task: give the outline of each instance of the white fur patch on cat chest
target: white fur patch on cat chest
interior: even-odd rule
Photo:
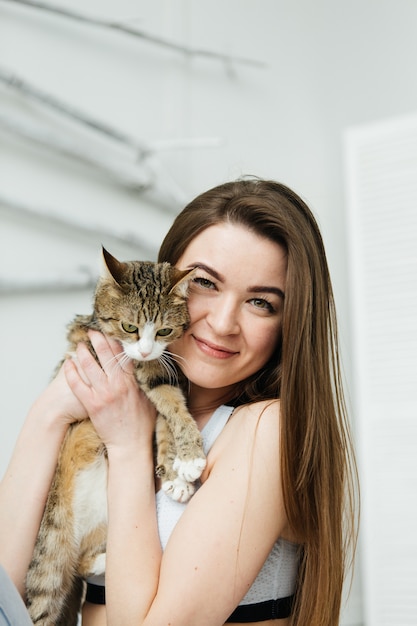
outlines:
[[[107,476],[108,472],[107,461],[104,455],[100,455],[94,462],[86,468],[81,470],[76,477],[75,484],[73,508],[74,512],[74,528],[76,540],[79,543],[84,536],[91,532],[101,524],[107,524]]]

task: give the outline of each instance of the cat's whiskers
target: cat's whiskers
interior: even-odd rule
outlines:
[[[158,360],[161,365],[167,373],[169,378],[170,384],[177,386],[178,384],[178,374],[174,365],[171,353],[164,351]]]
[[[123,352],[120,352],[112,357],[104,364],[104,368],[108,367],[109,365],[113,365],[109,372],[112,376],[115,371],[120,369],[123,370],[123,365],[129,361],[130,357]]]
[[[186,359],[185,358],[181,356],[167,350],[163,353],[169,356],[170,360],[175,362],[179,364],[181,364],[181,361],[184,365],[186,363]]]
[[[166,354],[169,355],[171,363],[172,361],[174,362],[181,366],[181,362],[185,366],[187,362],[185,358],[176,354],[166,351]],[[187,383],[188,393],[190,393],[191,389],[191,384],[189,380],[187,378]],[[178,378],[176,374],[176,378],[178,381]]]
[[[164,354],[165,354],[169,357],[171,362],[173,361],[179,364],[180,365],[182,361],[183,366],[187,363],[186,359],[183,357],[174,353],[170,352],[167,349]],[[190,393],[191,389],[191,383],[187,378],[187,383],[188,393]]]
[[[128,363],[132,360],[131,357],[124,352],[117,354],[117,359],[121,369],[123,370],[124,368],[123,366]]]

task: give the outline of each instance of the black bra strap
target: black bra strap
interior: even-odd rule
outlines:
[[[238,606],[232,614],[226,621],[226,623],[247,623],[260,621],[264,621],[289,617],[291,613],[294,599],[294,595],[288,597],[251,604]]]
[[[87,583],[86,598],[84,599],[88,602],[95,604],[99,604],[103,605],[106,603],[105,598],[105,587],[101,585],[96,585],[91,583]]]
[[[247,623],[259,621],[264,621],[289,617],[291,614],[294,596],[288,596],[288,597],[246,605],[239,605],[232,614],[226,621],[226,623]],[[95,604],[105,604],[105,588],[104,586],[87,583],[86,601]]]

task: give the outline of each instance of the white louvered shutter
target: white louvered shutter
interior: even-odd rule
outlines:
[[[352,307],[354,399],[362,490],[361,552],[363,567],[365,626],[417,626],[417,198],[417,116],[405,118],[349,129],[346,135],[347,222],[349,231]]]

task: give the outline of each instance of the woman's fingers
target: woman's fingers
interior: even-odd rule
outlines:
[[[91,386],[92,380],[97,380],[100,376],[104,376],[104,371],[100,363],[99,364],[88,347],[85,343],[79,343],[76,348],[75,357],[72,359],[80,377],[82,378],[85,383]]]
[[[68,359],[60,369],[57,375],[48,387],[48,392],[54,394],[57,398],[63,414],[66,415],[69,422],[81,420],[85,419],[88,415],[87,410],[75,392],[68,380]],[[73,363],[71,364],[75,371],[75,376],[79,380],[79,375]]]
[[[133,370],[133,362],[124,354],[123,349],[119,341],[110,338],[97,331],[90,330],[88,332],[89,338],[100,362],[102,369],[109,375],[113,374],[115,370],[122,369],[126,372],[131,373]]]
[[[99,413],[106,407],[114,406],[122,403],[124,397],[131,388],[137,393],[137,384],[131,363],[126,363],[122,369],[118,361],[122,353],[122,349],[119,343],[109,339],[99,332],[89,330],[89,338],[97,357],[96,359],[85,342],[77,345],[75,357],[71,361],[66,370],[68,383],[73,392],[89,411],[90,417]]]
[[[75,356],[73,359],[79,375],[86,384],[97,386],[105,383],[107,378],[113,378],[114,373],[120,369],[118,360],[123,352],[119,342],[106,338],[102,333],[95,331],[89,331],[89,338],[97,356],[98,361],[84,342],[77,345]]]
[[[70,357],[72,358],[67,358],[64,363],[64,367],[63,367],[67,381],[72,389],[77,385],[82,383],[84,385],[90,387],[91,385],[86,373],[81,365],[77,354],[75,354]]]

